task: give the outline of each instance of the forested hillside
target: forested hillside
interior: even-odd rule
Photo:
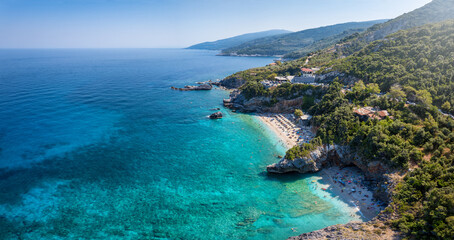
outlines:
[[[374,42],[350,57],[334,61],[326,65],[325,72],[336,70],[365,80],[356,82],[350,91],[342,92],[342,85],[336,81],[332,82],[328,91],[319,103],[310,108],[309,112],[314,116],[313,123],[317,129],[317,137],[325,144],[337,144],[351,146],[366,162],[379,161],[393,169],[408,173],[396,188],[390,206],[384,211],[389,217],[386,223],[412,239],[454,239],[454,121],[451,116],[441,113],[438,108],[452,112],[454,81],[454,20],[411,29],[393,34],[382,40]],[[365,122],[355,116],[353,110],[354,106],[375,106],[388,111],[392,115],[384,120],[373,119]],[[320,143],[315,142],[290,149],[285,158],[292,159],[307,155],[312,146]],[[406,104],[407,99],[413,103]]]
[[[332,43],[344,37],[343,33],[346,31],[363,31],[375,24],[382,23],[386,20],[378,20],[374,21],[346,23],[323,27],[305,30],[293,33],[270,37],[262,38],[247,42],[237,46],[226,49],[222,51],[222,55],[257,55],[272,56],[283,55],[291,52],[296,51],[322,40],[332,38],[327,42]],[[312,46],[312,50],[318,50],[316,44]],[[320,47],[322,48],[327,45],[323,43]],[[338,37],[333,39],[333,36],[337,36]]]
[[[420,8],[400,16],[396,18],[381,24],[373,26],[353,40],[339,49],[343,54],[348,55],[353,53],[359,50],[369,43],[373,41],[382,39],[387,36],[398,31],[412,28],[431,23],[435,23],[454,18],[454,0],[433,0],[433,1]]]
[[[334,61],[326,66],[326,69],[334,70],[358,77],[369,83],[378,83],[382,91],[389,91],[392,86],[399,84],[408,95],[408,100],[413,102],[424,101],[429,104],[432,103],[447,112],[454,113],[453,109],[454,103],[454,21],[452,20],[416,28],[391,35],[382,40],[374,42],[355,54],[347,58]],[[425,91],[424,94],[417,91]]]

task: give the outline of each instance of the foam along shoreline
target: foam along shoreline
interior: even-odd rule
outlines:
[[[365,185],[364,180],[364,176],[359,168],[353,167],[340,168],[336,166],[320,170],[320,175],[319,180],[313,183],[316,185],[311,188],[316,189],[320,189],[326,192],[325,196],[334,198],[338,197],[345,202],[355,207],[357,213],[361,215],[367,222],[376,216],[377,216],[380,211],[384,210],[385,206],[384,204],[374,199],[373,194]]]
[[[279,139],[279,143],[283,145],[287,150],[295,146],[304,142],[309,142],[314,136],[309,127],[303,127],[298,125],[293,122],[293,114],[283,114],[265,113],[255,115],[266,125],[267,125],[272,132],[274,132]]]

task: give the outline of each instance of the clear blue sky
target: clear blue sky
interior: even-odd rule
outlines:
[[[294,31],[345,22],[393,18],[424,5],[431,0],[158,0],[18,0],[0,0],[0,48],[81,48],[152,47],[185,47],[199,42],[216,40],[245,33],[276,29],[285,29]]]

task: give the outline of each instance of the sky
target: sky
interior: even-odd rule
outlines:
[[[339,23],[393,18],[427,4],[430,0],[158,0],[0,0],[0,48],[159,48],[184,47],[206,41],[212,41],[246,33],[277,29],[296,31]]]

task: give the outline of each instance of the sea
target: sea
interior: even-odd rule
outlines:
[[[234,113],[222,106],[222,99],[230,96],[228,91],[216,88],[210,91],[171,91],[170,86],[181,87],[203,81],[221,79],[235,72],[272,63],[274,59],[262,57],[218,57],[214,51],[176,49],[1,49],[0,54],[0,239],[284,239],[331,225],[362,219],[350,204],[314,186],[320,177],[316,174],[269,175],[265,172],[266,166],[279,160],[277,156],[286,153],[276,137],[253,115]],[[218,109],[224,114],[222,119],[212,120],[207,117]]]

